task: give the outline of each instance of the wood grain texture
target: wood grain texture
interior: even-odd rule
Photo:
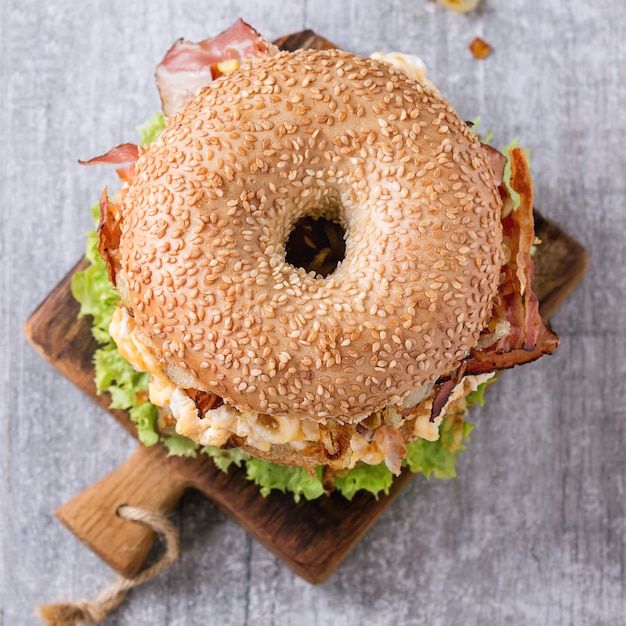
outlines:
[[[83,542],[101,558],[122,575],[129,576],[135,575],[144,563],[155,538],[154,533],[144,525],[127,521],[117,515],[118,509],[126,503],[149,511],[159,511],[167,516],[178,503],[187,485],[182,474],[175,471],[171,464],[167,462],[167,456],[160,447],[150,448],[140,446],[125,462],[108,475],[92,485],[56,510],[57,517],[64,524]]]
[[[54,519],[55,508],[112,471],[134,453],[135,441],[34,351],[21,333],[25,320],[82,254],[90,206],[116,177],[105,168],[79,168],[75,162],[136,138],[135,126],[159,107],[153,80],[154,65],[178,36],[197,40],[228,26],[241,14],[270,38],[308,27],[346,48],[365,55],[373,50],[400,50],[421,55],[433,80],[466,120],[481,115],[483,127],[494,132],[494,145],[504,145],[516,136],[530,149],[537,204],[543,213],[584,245],[591,255],[587,277],[551,318],[562,340],[556,355],[502,376],[485,406],[473,415],[472,443],[461,457],[455,481],[413,480],[325,584],[310,586],[204,497],[188,490],[172,515],[182,539],[181,561],[153,582],[133,592],[106,623],[117,626],[147,624],[175,626],[209,622],[230,626],[394,624],[456,626],[460,623],[529,626],[588,626],[625,624],[626,442],[626,213],[623,209],[626,165],[626,5],[611,0],[558,2],[531,6],[522,0],[482,0],[479,10],[461,17],[430,2],[355,0],[266,0],[203,4],[196,0],[89,3],[0,0],[0,75],[3,79],[0,206],[0,601],[0,623],[20,626],[37,623],[31,613],[38,602],[96,595],[112,576],[111,570]],[[479,63],[466,48],[477,34],[493,45],[493,55]]]

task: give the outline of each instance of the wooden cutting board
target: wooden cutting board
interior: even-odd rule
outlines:
[[[274,492],[265,498],[260,495],[256,486],[245,479],[245,472],[234,467],[227,475],[217,469],[209,458],[200,454],[196,459],[169,457],[163,446],[144,447],[140,445],[129,459],[110,474],[57,509],[56,516],[78,538],[119,573],[132,576],[142,566],[154,539],[153,533],[141,525],[120,519],[115,512],[124,504],[170,513],[186,489],[194,488],[208,498],[298,574],[309,582],[319,583],[327,579],[376,520],[415,476],[406,471],[396,479],[389,495],[377,499],[367,494],[359,494],[350,502],[336,494],[313,501],[294,502],[291,496]],[[79,307],[71,294],[70,286],[72,275],[87,265],[82,259],[65,277],[27,321],[25,331],[29,340],[46,359],[114,417],[130,433],[136,436],[136,430],[125,411],[109,409],[109,397],[96,393],[92,357],[97,346],[91,334],[89,318],[77,318]],[[583,278],[589,260],[584,248],[555,224],[536,213],[536,231],[542,242],[535,259],[536,274],[534,288],[539,298],[543,317],[549,317]],[[309,30],[280,38],[276,43],[284,49],[310,48],[321,49],[334,46],[328,41]]]

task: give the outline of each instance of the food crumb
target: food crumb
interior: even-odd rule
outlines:
[[[474,9],[478,6],[480,0],[438,0],[440,4],[441,4],[446,8],[453,11],[464,13],[468,12]]]
[[[469,48],[475,58],[480,59],[484,59],[488,57],[492,52],[492,48],[489,44],[479,37],[477,37],[470,43]]]

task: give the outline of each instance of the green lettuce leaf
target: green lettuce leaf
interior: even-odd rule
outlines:
[[[139,145],[149,145],[161,134],[165,127],[165,120],[163,114],[159,112],[155,112],[152,117],[147,120],[136,128],[140,136]]]
[[[169,456],[176,456],[195,457],[198,450],[198,445],[193,441],[183,436],[176,434],[163,438],[163,444],[167,447]]]
[[[227,473],[232,464],[233,465],[240,467],[246,463],[251,457],[248,453],[238,448],[228,449],[228,450],[219,448],[215,446],[207,446],[202,448],[202,452],[210,456],[215,464],[222,472]]]
[[[476,405],[483,406],[485,402],[484,395],[486,390],[497,378],[494,376],[479,385],[476,390],[472,392],[465,398],[466,408],[470,408]]]
[[[266,496],[274,489],[284,492],[291,492],[296,503],[303,497],[308,500],[316,499],[326,492],[322,480],[322,468],[318,467],[312,477],[304,467],[282,466],[256,458],[250,457],[246,462],[247,478],[259,486],[261,495]]]
[[[92,317],[92,332],[98,343],[105,344],[111,342],[108,327],[115,308],[115,303],[120,299],[108,279],[106,268],[97,251],[98,238],[95,231],[90,231],[87,235],[86,251],[85,255],[90,264],[85,270],[74,274],[71,283],[71,288],[73,296],[81,305],[79,316],[88,315]]]
[[[353,468],[336,472],[335,476],[334,485],[335,489],[341,493],[347,499],[351,501],[358,491],[364,490],[378,497],[380,493],[388,494],[393,482],[394,476],[384,463],[372,466],[360,463]]]
[[[453,439],[446,437],[446,422],[455,418],[449,417],[440,425],[440,439],[434,442],[418,439],[407,446],[408,452],[403,464],[413,473],[420,473],[429,478],[433,475],[437,478],[446,479],[457,477],[455,465],[459,453],[467,448],[463,442],[455,446],[450,445]],[[469,441],[469,435],[473,427],[469,422],[462,422],[459,426],[459,430],[454,431],[454,434],[460,434],[462,441]]]
[[[110,342],[96,351],[94,355],[95,377],[96,387],[99,393],[106,391],[111,395],[111,408],[127,410],[138,404],[137,395],[147,390],[149,375],[135,371],[130,365],[118,352],[114,343]]]
[[[155,424],[158,416],[158,412],[157,407],[149,402],[142,402],[136,404],[129,409],[129,413],[131,420],[137,425],[138,438],[143,445],[150,446],[155,445],[159,440],[159,436],[156,430]]]

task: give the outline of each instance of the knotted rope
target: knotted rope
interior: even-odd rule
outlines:
[[[37,607],[37,613],[40,619],[48,626],[75,626],[81,622],[87,625],[92,625],[101,623],[111,611],[118,607],[130,590],[152,579],[176,561],[180,552],[178,531],[164,514],[125,505],[118,509],[118,515],[124,519],[139,522],[145,524],[164,537],[166,549],[162,558],[136,575],[131,577],[120,576],[112,583],[94,600],[84,598],[73,602],[48,604]]]

